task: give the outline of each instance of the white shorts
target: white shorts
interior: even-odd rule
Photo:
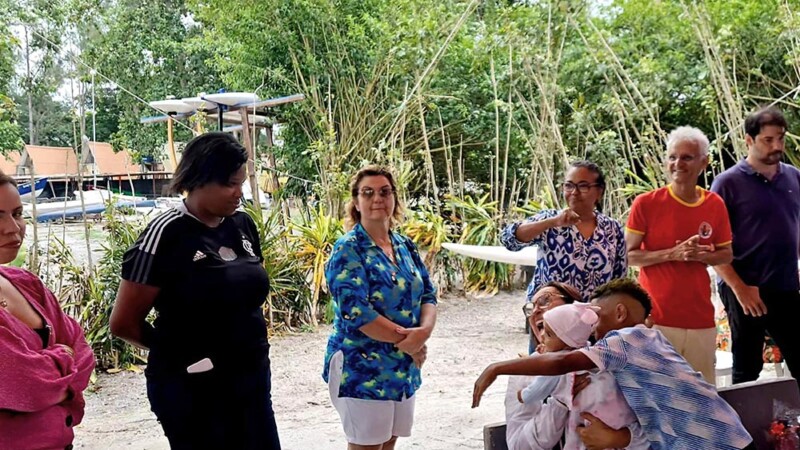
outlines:
[[[404,437],[410,436],[413,423],[415,396],[398,401],[384,400],[374,400],[339,397],[339,391],[343,368],[343,353],[339,350],[330,359],[328,387],[332,403],[339,414],[348,443],[358,445],[378,445],[389,441],[393,436]]]

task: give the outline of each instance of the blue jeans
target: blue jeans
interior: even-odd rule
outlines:
[[[271,399],[271,376],[269,359],[266,355],[260,364],[248,371],[225,371],[215,368],[205,373],[148,377],[147,390],[152,410],[161,424],[172,449],[226,448],[241,449],[281,450]]]

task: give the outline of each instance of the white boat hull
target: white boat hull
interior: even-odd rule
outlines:
[[[538,248],[534,246],[525,248],[516,252],[511,251],[501,246],[488,246],[468,245],[452,243],[443,243],[442,247],[454,253],[464,256],[489,261],[526,266],[532,266],[536,264],[538,252]]]
[[[235,92],[227,92],[225,93],[208,94],[201,97],[201,99],[206,100],[211,102],[228,106],[240,105],[256,103],[259,101],[259,97],[255,93]]]
[[[83,191],[83,201],[81,203],[80,192],[74,191],[75,200],[36,203],[36,210],[37,215],[68,210],[75,208],[100,206],[112,200],[126,202],[143,201],[147,198],[115,194],[110,191],[103,189],[95,189],[91,190]],[[23,209],[26,214],[33,214],[33,206],[29,203],[23,203]]]
[[[194,112],[197,108],[181,100],[172,99],[174,100],[169,100],[155,101],[149,102],[149,106],[150,106],[162,112],[167,114],[174,113],[189,113]]]

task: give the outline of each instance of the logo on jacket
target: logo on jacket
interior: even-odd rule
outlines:
[[[252,257],[256,257],[256,256],[253,250],[253,247],[250,241],[244,236],[242,236],[242,245],[245,251]]]
[[[711,226],[708,222],[702,222],[699,227],[698,232],[698,236],[703,239],[708,239],[712,236],[713,232],[713,228]]]
[[[233,249],[223,246],[221,246],[218,252],[221,259],[225,261],[233,261],[237,259],[237,255]]]

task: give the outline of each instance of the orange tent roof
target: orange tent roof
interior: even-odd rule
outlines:
[[[94,162],[97,167],[98,174],[112,174],[141,173],[141,165],[133,163],[127,151],[114,152],[111,144],[102,142],[89,142],[88,145],[94,156]]]
[[[18,168],[19,163],[21,159],[21,155],[19,151],[14,150],[10,152],[6,155],[0,155],[0,169],[4,174],[13,176],[17,174]]]
[[[20,159],[28,166],[32,164],[34,175],[39,176],[71,174],[78,174],[78,163],[76,155],[72,148],[66,147],[49,147],[45,146],[25,145],[25,155]]]

